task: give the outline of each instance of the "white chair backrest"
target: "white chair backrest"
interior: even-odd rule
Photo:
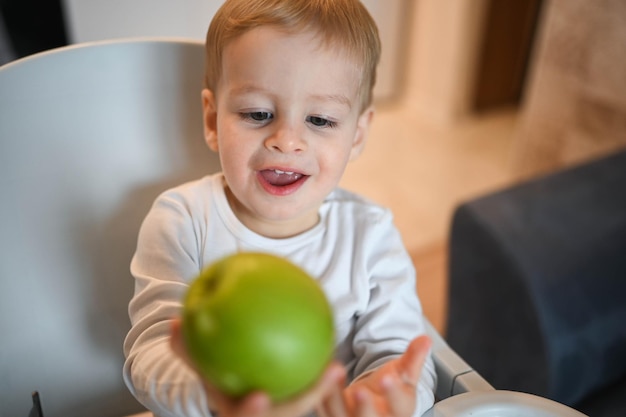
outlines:
[[[39,390],[46,417],[100,417],[119,416],[142,410],[124,386],[121,375],[123,361],[122,342],[130,326],[126,307],[134,289],[128,266],[134,250],[138,228],[156,195],[171,186],[218,170],[217,157],[204,145],[201,120],[201,95],[204,59],[202,43],[179,40],[135,39],[72,46],[42,53],[0,67],[0,417],[26,416],[31,406],[30,391]]]

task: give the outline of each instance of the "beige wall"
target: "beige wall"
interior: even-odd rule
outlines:
[[[538,46],[516,136],[513,145],[513,157],[516,169],[524,176],[533,176],[604,155],[626,146],[626,0],[546,0]]]
[[[412,12],[409,46],[408,73],[405,104],[415,110],[416,116],[428,123],[441,126],[450,126],[470,115],[470,104],[478,61],[482,30],[486,14],[487,0],[415,0]]]

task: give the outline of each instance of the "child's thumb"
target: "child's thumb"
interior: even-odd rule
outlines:
[[[170,347],[176,354],[179,357],[188,365],[192,367],[193,366],[187,352],[183,338],[182,333],[182,323],[179,318],[172,320],[170,328]]]
[[[412,385],[416,385],[420,379],[422,368],[429,353],[432,344],[431,340],[428,336],[424,335],[412,340],[407,349],[400,359],[400,374],[404,382],[408,383]]]

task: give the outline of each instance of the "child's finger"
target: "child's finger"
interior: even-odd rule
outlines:
[[[392,416],[401,416],[411,414],[415,408],[417,392],[415,385],[404,383],[397,374],[389,374],[382,378],[381,383],[383,392],[390,411]]]
[[[316,408],[320,404],[330,395],[332,391],[337,389],[337,385],[342,382],[345,377],[345,369],[339,363],[333,362],[328,367],[322,376],[315,385],[303,394],[285,403],[280,404],[276,406],[272,413],[272,417],[290,416],[297,415],[303,415],[308,413]]]
[[[235,404],[231,402],[229,405],[224,404],[225,408],[230,410],[227,415],[243,417],[260,417],[268,415],[271,405],[270,399],[265,393],[251,393],[243,399],[242,399],[240,403]]]
[[[358,417],[376,417],[378,416],[373,399],[366,390],[362,389],[357,389],[354,394],[354,398],[356,405],[356,411]]]
[[[317,408],[317,412],[320,417],[346,417],[348,416],[343,393],[343,389],[345,384],[345,378],[341,378],[343,379],[337,384],[336,389],[332,390],[326,398]]]
[[[423,335],[414,339],[409,345],[405,353],[401,357],[399,363],[400,369],[398,369],[400,375],[404,382],[416,386],[420,378],[422,368],[430,349],[432,342],[428,336]]]

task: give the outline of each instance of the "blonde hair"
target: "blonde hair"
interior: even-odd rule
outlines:
[[[360,82],[360,99],[361,111],[365,110],[372,102],[373,89],[376,79],[376,70],[380,57],[381,46],[376,24],[366,9],[359,0],[228,0],[219,8],[208,29],[206,40],[206,62],[205,83],[207,88],[216,92],[222,69],[222,52],[229,42],[254,28],[261,26],[273,26],[288,33],[310,30],[318,34],[325,47],[339,47],[362,68],[362,76]]]

